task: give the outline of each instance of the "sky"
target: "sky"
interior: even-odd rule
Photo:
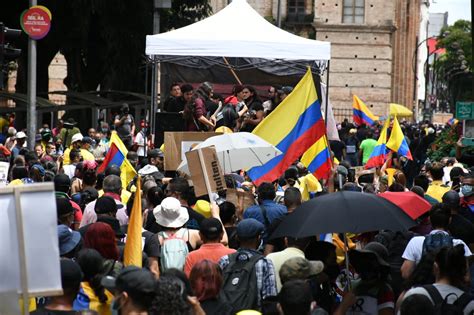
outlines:
[[[460,19],[471,20],[471,0],[432,0],[429,9],[429,13],[441,13],[448,12],[448,24],[451,25],[456,21]]]

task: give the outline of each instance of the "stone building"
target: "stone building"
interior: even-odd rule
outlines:
[[[426,4],[426,0],[281,0],[282,27],[299,35],[332,42],[332,56],[330,68],[330,95],[336,114],[339,118],[351,116],[352,94],[359,95],[376,115],[386,115],[389,102],[403,104],[411,108],[417,101],[414,60],[421,19],[421,6]],[[265,18],[276,20],[278,0],[247,0]],[[229,0],[210,0],[215,13],[227,4]]]

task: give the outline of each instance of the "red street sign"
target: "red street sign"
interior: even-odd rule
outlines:
[[[24,32],[28,34],[30,38],[36,40],[44,38],[48,33],[50,29],[51,25],[51,14],[49,10],[43,6],[34,6],[23,12],[20,18],[21,25]]]

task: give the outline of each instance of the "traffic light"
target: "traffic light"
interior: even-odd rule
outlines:
[[[21,30],[15,29],[11,29],[7,27],[0,21],[0,90],[3,90],[5,87],[5,82],[8,77],[8,63],[14,60],[19,57],[21,53],[21,49],[17,49],[11,46],[10,40],[17,38],[21,35]]]

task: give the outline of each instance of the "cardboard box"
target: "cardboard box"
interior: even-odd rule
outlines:
[[[213,136],[219,135],[219,133],[209,132],[164,132],[164,145],[165,143],[164,152],[165,157],[164,160],[164,167],[166,171],[175,171],[179,165],[185,157],[185,152],[188,151],[196,145]]]

